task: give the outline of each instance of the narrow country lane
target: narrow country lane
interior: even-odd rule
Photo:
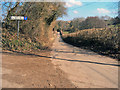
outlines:
[[[97,53],[87,50],[81,49],[65,43],[66,42],[63,42],[60,36],[59,32],[58,31],[57,37],[54,43],[52,49],[53,47],[52,56],[52,62],[55,66],[59,66],[60,68],[61,69],[67,74],[68,78],[76,87],[81,88],[118,88],[118,62],[116,60],[105,56],[99,55]]]

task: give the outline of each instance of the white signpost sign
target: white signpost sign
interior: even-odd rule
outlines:
[[[27,20],[27,17],[25,16],[11,16],[11,20],[17,20],[18,22],[18,29],[17,36],[19,39],[19,21],[22,20]]]

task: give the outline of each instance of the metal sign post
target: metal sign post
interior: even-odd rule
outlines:
[[[17,20],[18,22],[18,26],[17,37],[19,40],[19,24],[20,20],[27,20],[27,17],[25,16],[11,16],[11,20]]]
[[[18,26],[17,37],[19,40],[19,20],[18,22]]]

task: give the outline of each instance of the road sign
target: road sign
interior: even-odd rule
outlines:
[[[19,38],[19,21],[22,20],[27,20],[27,17],[25,16],[11,16],[11,20],[17,20],[18,22],[18,27],[17,38]]]
[[[25,16],[11,16],[11,20],[27,20],[27,17]]]
[[[27,17],[25,15],[24,20],[27,20]]]

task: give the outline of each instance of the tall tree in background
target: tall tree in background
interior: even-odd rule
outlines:
[[[16,22],[10,20],[10,16],[27,16],[28,18],[28,20],[26,21],[21,21],[20,24],[20,36],[23,33],[27,40],[28,39],[30,38],[32,41],[33,42],[38,42],[43,44],[44,45],[46,44],[44,43],[49,43],[50,40],[51,42],[50,38],[52,35],[52,30],[55,24],[54,25],[55,20],[59,17],[61,17],[66,14],[66,8],[64,7],[65,3],[61,2],[27,2],[19,3],[21,2],[16,2],[10,3],[12,2],[6,2],[8,3],[3,3],[3,6],[6,11],[6,14],[3,15],[7,16],[5,18],[7,25],[7,27],[9,23],[9,26],[15,27],[17,28]],[[18,29],[14,29],[16,33],[17,30]]]
[[[106,26],[106,24],[104,20],[99,19],[99,17],[87,17],[87,19],[86,20],[82,22],[82,28],[80,29],[84,29],[97,28],[102,28]]]
[[[82,17],[80,18],[76,18],[71,21],[70,25],[72,28],[73,29],[76,31],[78,31],[81,27],[81,23],[86,19]]]

